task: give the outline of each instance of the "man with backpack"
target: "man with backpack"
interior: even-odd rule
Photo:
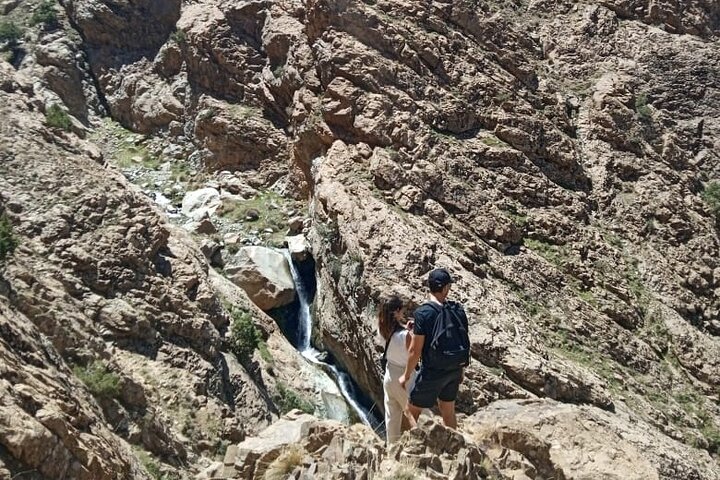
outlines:
[[[455,402],[460,384],[463,378],[463,370],[469,363],[469,350],[468,321],[461,303],[446,301],[453,281],[447,269],[436,269],[431,271],[428,277],[428,286],[430,290],[430,300],[419,306],[414,313],[414,334],[409,351],[409,356],[404,373],[398,381],[404,387],[422,356],[420,371],[406,407],[406,414],[414,428],[422,409],[431,408],[437,403],[445,425],[456,429]]]

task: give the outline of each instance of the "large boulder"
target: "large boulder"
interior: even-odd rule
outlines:
[[[220,194],[217,189],[208,187],[185,193],[182,203],[182,213],[188,217],[196,221],[200,221],[203,217],[214,214],[217,209],[221,204]]]
[[[295,298],[295,286],[288,261],[282,253],[266,247],[253,246],[241,248],[231,261],[231,265],[225,270],[232,282],[241,287],[258,307],[265,311],[292,303]]]

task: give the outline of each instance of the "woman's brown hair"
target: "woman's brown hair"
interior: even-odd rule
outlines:
[[[402,308],[405,303],[398,295],[392,295],[391,297],[381,302],[378,314],[378,331],[386,342],[394,332],[400,327],[394,317],[394,313]]]

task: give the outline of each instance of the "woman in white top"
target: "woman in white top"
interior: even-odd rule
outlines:
[[[399,384],[399,378],[403,375],[408,358],[408,350],[412,337],[412,322],[407,322],[405,316],[405,302],[396,294],[381,303],[378,314],[378,330],[387,346],[385,353],[386,365],[383,383],[384,389],[385,422],[388,445],[400,438],[403,414],[408,398],[408,392],[414,382],[414,376],[408,383],[408,391]]]

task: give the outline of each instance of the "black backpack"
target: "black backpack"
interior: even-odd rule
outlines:
[[[444,370],[452,370],[465,367],[469,364],[470,356],[470,346],[467,317],[461,305],[456,302],[446,302],[442,306],[432,303],[427,303],[437,314],[431,335],[424,341],[429,342],[429,347],[424,353],[423,364],[433,369]]]

